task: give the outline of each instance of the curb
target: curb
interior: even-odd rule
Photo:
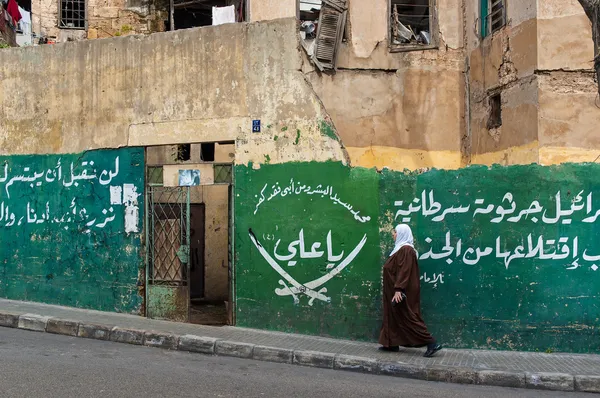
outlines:
[[[322,352],[271,347],[194,335],[178,335],[148,330],[141,330],[111,325],[95,324],[44,316],[35,314],[19,314],[0,311],[0,327],[14,328],[70,336],[174,350],[193,353],[251,359],[263,361],[362,373],[440,382],[559,391],[571,391],[600,393],[600,376],[577,375],[553,373],[516,372],[435,365],[427,366],[396,362],[381,361],[373,358],[352,356]]]

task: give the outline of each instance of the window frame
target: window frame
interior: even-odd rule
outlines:
[[[74,1],[72,0],[58,0],[58,11],[57,26],[59,29],[72,30],[86,30],[87,32],[88,26],[88,0],[79,0],[84,3],[84,10],[83,27],[72,27],[64,25],[62,15],[63,8],[63,4],[69,1]]]
[[[480,27],[481,31],[480,35],[482,39],[492,36],[496,33],[504,29],[507,25],[507,0],[480,0],[480,13],[481,25]],[[494,30],[491,17],[494,12],[489,12],[493,7],[494,3],[498,3],[498,2],[502,4],[502,24]]]
[[[388,40],[389,51],[393,53],[426,50],[430,50],[439,49],[439,25],[437,4],[438,0],[429,0],[430,30],[431,38],[431,42],[429,45],[409,44],[393,44],[393,25],[392,21],[393,13],[393,0],[388,0],[387,4],[388,6],[387,18],[389,39]]]

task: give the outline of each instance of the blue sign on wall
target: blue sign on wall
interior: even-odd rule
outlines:
[[[252,123],[252,132],[257,133],[259,133],[261,130],[261,121],[259,120],[253,120]]]

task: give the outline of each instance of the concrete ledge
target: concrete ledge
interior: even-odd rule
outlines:
[[[0,327],[18,328],[19,315],[18,314],[6,313],[0,313]]]
[[[216,355],[228,356],[242,358],[252,358],[253,350],[255,345],[246,343],[237,342],[221,340],[218,340],[215,345],[215,351]]]
[[[588,376],[582,375],[580,376],[575,376],[575,390],[581,392],[600,393],[600,376]]]
[[[574,376],[568,374],[554,373],[526,373],[526,388],[560,391],[574,391]]]
[[[41,332],[45,332],[47,323],[49,317],[33,314],[24,314],[19,316],[18,328],[28,330]]]
[[[427,376],[427,380],[451,383],[466,384],[476,384],[478,381],[478,373],[473,369],[454,367],[431,366],[426,368]]]
[[[526,377],[524,371],[523,373],[503,371],[487,370],[483,370],[478,372],[478,383],[484,385],[498,386],[503,387],[522,388],[526,388]]]
[[[415,379],[426,380],[427,378],[427,369],[423,366],[409,364],[405,363],[397,362],[379,362],[379,373],[383,375],[394,376],[398,377]]]
[[[172,334],[166,333],[156,332],[150,331],[152,332],[146,332],[144,336],[144,345],[151,347],[163,348],[164,349],[176,350],[178,345],[178,337]]]
[[[47,320],[46,332],[51,333],[72,336],[76,337],[78,333],[79,322],[75,321],[66,320],[55,318],[51,318]]]
[[[272,362],[292,364],[293,362],[293,350],[273,347],[261,346],[255,346],[253,352],[253,359],[258,360]]]
[[[205,354],[214,355],[215,351],[215,345],[218,339],[214,338],[197,336],[193,335],[184,335],[179,338],[178,350],[182,351],[186,351]]]
[[[144,338],[144,331],[133,329],[129,329],[116,327],[111,330],[110,336],[110,341],[137,345],[142,345]]]
[[[80,324],[79,327],[77,337],[88,338],[102,340],[109,340],[111,331],[113,327],[95,324]]]
[[[306,351],[298,350],[294,352],[293,364],[298,364],[304,366],[333,369],[333,365],[335,357],[335,354],[311,351]]]
[[[339,354],[335,356],[333,368],[337,370],[342,370],[359,372],[368,373],[377,373],[379,369],[378,365],[378,361],[376,359]]]

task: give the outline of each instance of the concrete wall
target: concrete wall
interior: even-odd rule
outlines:
[[[117,150],[102,150],[76,154],[15,156],[0,156],[2,167],[0,182],[0,235],[3,243],[0,249],[0,296],[11,299],[33,301],[108,311],[139,313],[142,298],[138,293],[137,281],[142,281],[144,264],[141,252],[144,176],[144,157],[142,148],[128,148]]]
[[[236,163],[274,163],[297,160],[346,160],[346,155],[334,131],[327,122],[328,115],[308,82],[300,71],[302,60],[299,52],[295,19],[287,19],[266,23],[229,25],[192,29],[158,35],[140,36],[2,51],[0,55],[0,152],[5,153],[51,153],[80,152],[85,149],[207,142],[236,141]],[[253,119],[261,119],[263,128],[261,133],[250,134]]]
[[[429,328],[439,341],[450,347],[542,351],[599,352],[594,337],[598,333],[597,275],[600,270],[595,227],[598,185],[596,179],[600,166],[595,164],[553,166],[472,167],[454,171],[411,173],[348,168],[336,163],[303,163],[266,166],[253,170],[243,166],[236,166],[236,228],[235,235],[237,324],[243,326],[372,341],[376,340],[381,323],[381,267],[393,246],[390,232],[396,223],[405,222],[413,228],[420,260],[422,313]],[[556,209],[566,210],[561,216]]]

